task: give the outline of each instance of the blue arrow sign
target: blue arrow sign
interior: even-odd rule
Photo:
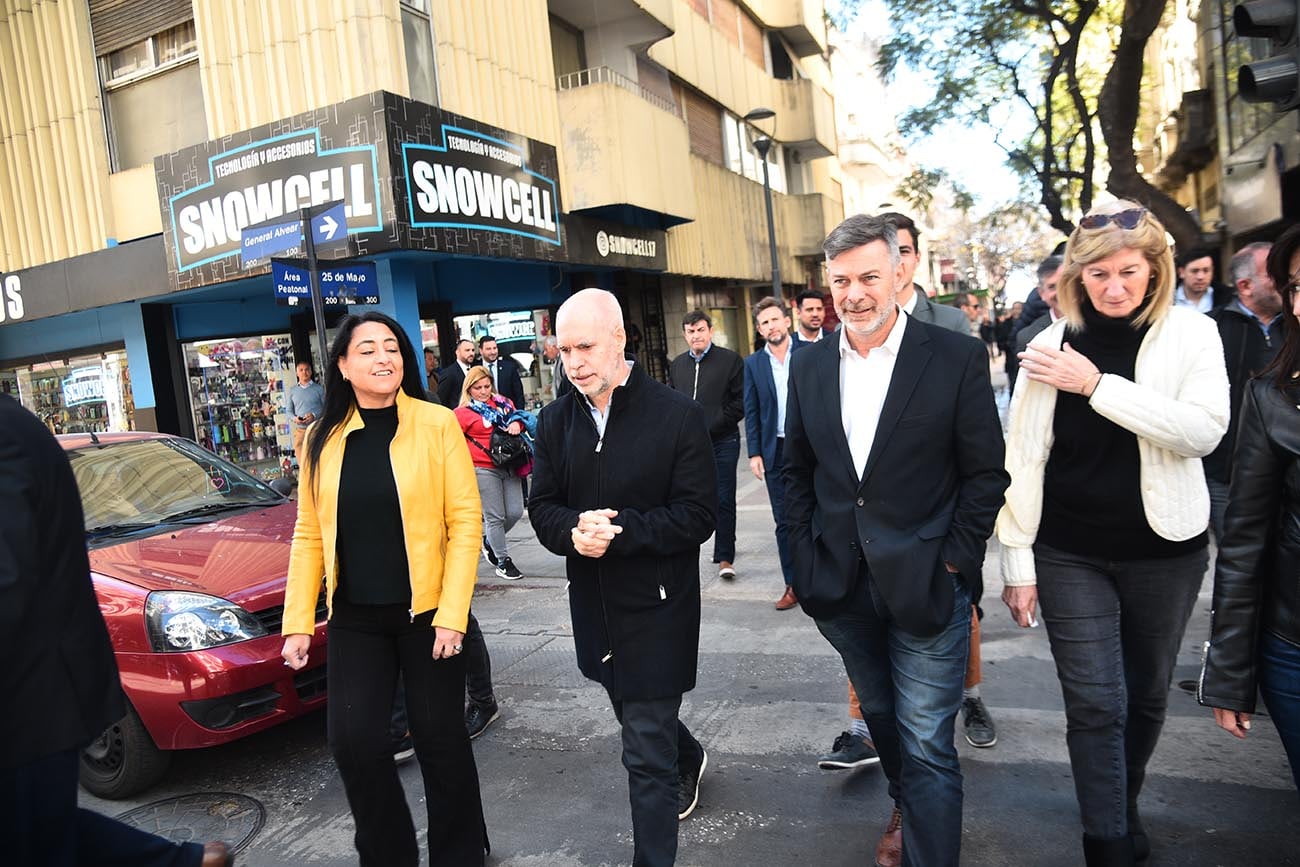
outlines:
[[[241,268],[247,268],[252,265],[263,264],[268,258],[300,247],[302,240],[301,221],[295,218],[290,220],[265,223],[243,229],[240,238]]]
[[[322,296],[325,306],[379,303],[377,272],[375,263],[366,261],[356,261],[321,268],[319,276]],[[277,300],[287,300],[292,305],[300,303],[310,303],[310,275],[307,268],[297,262],[276,259],[272,261],[272,277],[274,288],[274,295]]]
[[[324,212],[313,217],[311,223],[314,243],[320,245],[346,238],[348,231],[346,220],[345,202],[340,201]]]

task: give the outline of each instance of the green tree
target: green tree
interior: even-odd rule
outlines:
[[[902,63],[931,74],[935,86],[929,103],[900,117],[900,127],[910,135],[926,135],[947,122],[986,125],[996,130],[995,140],[1045,212],[1051,226],[1064,234],[1074,230],[1074,217],[1092,207],[1098,165],[1110,164],[1105,188],[1114,195],[1143,202],[1160,218],[1180,245],[1193,246],[1200,240],[1200,226],[1175,200],[1148,182],[1138,171],[1133,142],[1139,110],[1145,46],[1162,17],[1167,0],[885,0],[891,16],[891,36],[881,49],[880,69],[888,78]],[[1027,116],[1032,122],[1028,135],[1018,137],[1001,130],[1016,127],[1015,116]],[[838,10],[842,21],[855,15],[863,0],[843,0]],[[1080,60],[1109,53],[1110,64],[1089,64]]]

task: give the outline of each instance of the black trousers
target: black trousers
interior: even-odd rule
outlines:
[[[412,620],[405,606],[356,606],[336,597],[328,635],[328,740],[341,776],[356,826],[355,843],[362,867],[416,867],[419,863],[418,844],[412,818],[393,758],[389,731],[390,713],[399,673],[403,680],[410,727],[424,783],[427,810],[429,864],[445,867],[476,867],[483,864],[488,844],[476,768],[463,717],[465,666],[463,655],[441,660],[431,658],[436,633],[430,624],[435,612],[423,612]]]
[[[475,617],[471,611],[464,638],[462,656],[465,667],[465,677],[469,703],[480,706],[492,706],[495,702],[491,673],[491,662],[482,631]],[[390,732],[391,739],[395,745],[403,738],[409,729],[404,690],[399,679],[399,685],[395,692]]]
[[[198,867],[203,857],[200,843],[176,843],[76,805],[79,750],[67,750],[12,768],[0,770],[0,862],[28,867],[174,867]]]
[[[679,767],[693,767],[699,764],[704,749],[679,719],[681,695],[668,698],[649,700],[616,700],[611,695],[611,703],[621,728],[623,750],[622,761],[627,771],[634,840],[633,867],[672,867],[677,853]]]

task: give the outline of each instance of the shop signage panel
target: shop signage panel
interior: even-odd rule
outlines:
[[[441,146],[405,143],[401,146],[406,175],[410,225],[414,227],[484,229],[520,235],[560,247],[559,215],[557,211],[558,183],[526,167],[524,150],[512,143],[467,129],[443,125]]]
[[[62,380],[63,404],[69,407],[92,402],[103,402],[105,393],[103,375],[103,369],[99,367],[86,367],[73,370],[70,375]]]
[[[240,235],[246,227],[294,215],[302,208],[344,200],[348,233],[380,231],[380,191],[377,147],[371,144],[331,147],[326,144],[320,126],[310,129],[257,139],[239,147],[210,154],[202,171],[208,181],[168,197],[162,216],[171,236],[177,272],[185,272],[240,253]],[[157,157],[155,170],[176,156]]]
[[[319,276],[322,295],[325,306],[360,304],[372,305],[380,302],[377,269],[373,262],[350,261],[321,267]],[[310,304],[310,276],[305,262],[301,260],[272,259],[272,273],[275,299],[286,300],[290,305]]]
[[[392,109],[387,113],[397,229],[400,247],[441,253],[550,262],[567,261],[568,240],[558,182],[559,164],[555,146],[399,96],[388,94]]]
[[[25,310],[22,295],[22,281],[18,274],[11,273],[9,274],[0,274],[0,324],[19,321],[24,318]]]
[[[655,229],[648,229],[576,214],[570,214],[565,216],[571,261],[575,263],[630,269],[657,271],[667,270],[666,232]]]

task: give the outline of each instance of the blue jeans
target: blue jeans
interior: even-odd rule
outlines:
[[[817,627],[841,655],[862,708],[889,783],[890,796],[903,812],[903,864],[921,867],[948,867],[959,863],[962,821],[962,777],[954,741],[955,717],[960,706],[969,645],[972,600],[963,582],[954,576],[954,606],[949,624],[938,636],[918,637],[901,630],[883,614],[865,562],[854,595],[839,615],[816,621]]]
[[[1208,548],[1173,557],[1124,561],[1113,561],[1071,554],[1038,543],[1034,549],[1038,581],[1038,600],[1061,684],[1066,711],[1068,748],[1084,833],[1094,837],[1115,838],[1128,833],[1128,804],[1136,804],[1145,776],[1146,765],[1157,744],[1165,720],[1168,695],[1179,646],[1206,570]]]
[[[764,467],[764,477],[772,513],[776,523],[776,539],[779,559],[785,584],[788,586],[791,582],[793,563],[788,543],[788,535],[782,520],[784,504],[785,489],[782,471],[784,437],[778,437],[773,465]]]
[[[1280,736],[1288,757],[1296,785],[1300,790],[1300,648],[1266,631],[1260,644],[1260,672],[1259,689]]]
[[[712,561],[715,563],[735,561],[737,468],[740,454],[740,435],[736,433],[712,442],[717,474],[717,493],[718,497],[717,520]]]

